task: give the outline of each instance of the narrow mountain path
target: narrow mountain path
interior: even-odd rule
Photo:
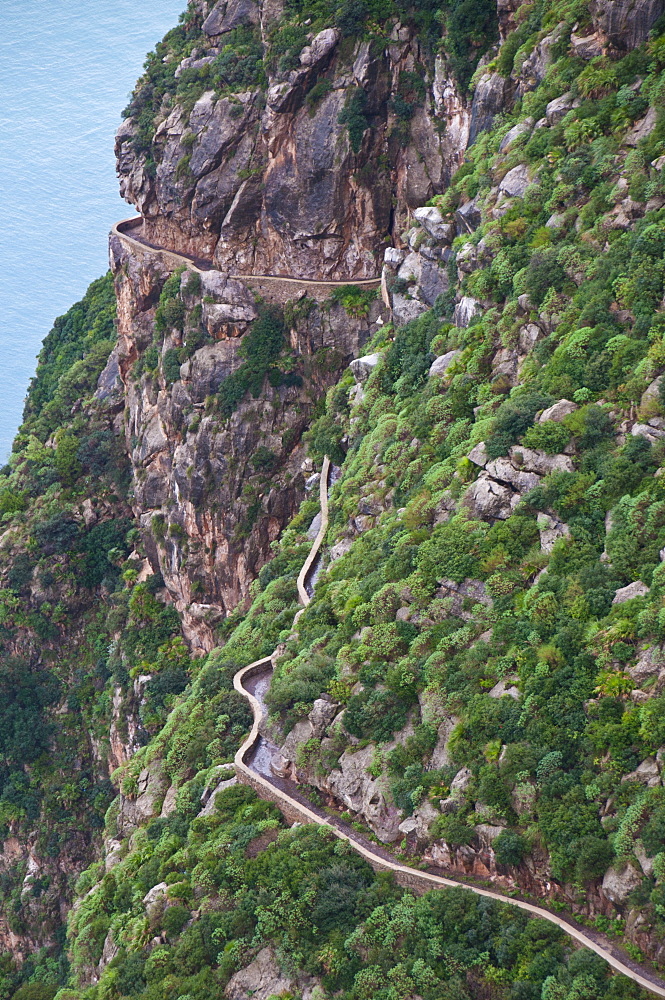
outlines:
[[[240,669],[233,678],[234,688],[250,702],[253,714],[253,728],[235,756],[235,766],[239,780],[252,786],[260,796],[275,803],[289,820],[325,825],[338,838],[346,841],[376,870],[393,872],[399,884],[418,892],[439,888],[463,888],[474,893],[521,909],[556,925],[580,944],[595,952],[616,970],[656,996],[665,997],[665,982],[649,970],[631,959],[604,935],[576,924],[573,920],[553,913],[543,907],[459,880],[412,868],[399,863],[385,848],[376,845],[338,817],[329,815],[309,801],[292,782],[273,775],[270,769],[270,756],[275,749],[258,733],[264,714],[263,697],[269,685],[276,651]],[[306,588],[307,577],[322,545],[328,525],[328,484],[330,464],[327,455],[323,463],[320,481],[321,524],[297,580],[299,598],[303,606],[294,617],[294,625],[311,600]]]
[[[197,273],[203,273],[215,269],[212,261],[172,251],[149,242],[135,231],[132,236],[127,230],[137,230],[141,221],[139,217],[117,222],[112,228],[111,233],[129,246],[144,252],[151,252],[177,267],[184,266]],[[274,283],[335,288],[350,285],[373,288],[380,286],[380,277],[365,279],[328,280],[284,275],[248,274],[229,274],[229,277],[244,281],[269,284]]]

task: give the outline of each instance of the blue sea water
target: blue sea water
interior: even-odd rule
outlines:
[[[134,213],[118,196],[112,142],[131,89],[141,72],[145,55],[176,22],[187,0],[29,0],[0,0],[0,193],[2,208],[0,237],[0,462],[5,461],[21,417],[24,398],[41,343],[55,319],[83,295],[90,281],[102,275],[108,267],[107,234],[113,222]]]

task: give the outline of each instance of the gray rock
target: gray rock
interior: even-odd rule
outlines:
[[[509,449],[509,456],[512,464],[522,470],[544,476],[548,475],[554,472],[574,472],[574,464],[571,458],[564,454],[551,455],[541,450],[527,448],[516,444]]]
[[[203,32],[209,36],[216,36],[227,33],[237,27],[244,25],[255,24],[259,23],[259,7],[253,0],[220,0],[212,9],[202,26]]]
[[[602,54],[602,44],[597,34],[594,33],[583,37],[577,36],[573,33],[570,38],[571,49],[573,54],[577,57],[584,60],[589,60]]]
[[[604,893],[610,901],[618,905],[623,904],[632,891],[642,883],[642,873],[637,871],[632,864],[628,863],[619,868],[612,868],[607,871],[603,879],[602,886]]]
[[[149,921],[155,920],[162,912],[166,903],[166,895],[168,888],[167,882],[160,882],[149,890],[142,899]]]
[[[328,727],[332,723],[337,711],[337,706],[332,702],[322,698],[315,700],[308,717],[315,737],[322,737]]]
[[[401,813],[391,804],[388,790],[383,778],[374,779],[368,772],[374,756],[374,747],[370,746],[353,753],[346,750],[341,756],[338,767],[329,773],[326,785],[333,795],[344,803],[347,809],[357,813],[362,813],[366,821],[379,838],[385,842],[393,842],[399,835],[399,824],[401,820]]]
[[[336,46],[342,33],[336,28],[326,28],[317,34],[308,46],[301,51],[299,58],[302,66],[311,67],[315,66],[330,55]]]
[[[104,368],[99,377],[94,397],[108,405],[124,406],[124,386],[120,374],[118,349],[116,346],[112,351]]]
[[[519,164],[508,171],[499,184],[499,190],[510,197],[522,197],[527,188],[530,184],[529,171],[526,164]]]
[[[520,692],[513,682],[517,678],[505,678],[498,681],[488,693],[489,697],[496,699],[506,696],[513,698],[515,700],[519,700],[520,696]]]
[[[454,325],[460,328],[464,328],[468,327],[473,317],[483,310],[479,301],[470,296],[463,296],[455,306],[453,318]]]
[[[413,216],[434,239],[440,242],[449,243],[454,236],[454,227],[449,223],[445,222],[443,217],[439,209],[435,207],[424,207],[415,209]]]
[[[650,107],[644,118],[637,122],[631,130],[624,136],[623,145],[632,147],[636,147],[641,140],[649,136],[654,129],[657,123],[657,111],[655,107]],[[629,210],[628,214],[629,220],[642,212],[638,209],[637,214]],[[625,202],[621,204],[625,205]]]
[[[384,252],[384,263],[394,269],[398,268],[403,261],[406,255],[405,251],[394,247],[388,247]]]
[[[181,379],[187,383],[191,397],[194,402],[203,402],[207,396],[216,392],[224,380],[242,364],[242,360],[238,355],[238,341],[223,340],[211,345],[206,345],[195,352],[190,359],[181,366],[180,371]]]
[[[357,384],[364,384],[380,361],[381,357],[381,353],[376,353],[355,359],[350,363],[349,367]]]
[[[646,851],[642,842],[638,839],[634,845],[633,852],[640,865],[644,874],[650,878],[653,876],[654,868],[654,859],[646,854]]]
[[[447,270],[435,262],[427,261],[421,256],[420,276],[418,282],[417,295],[428,305],[434,305],[438,297],[448,291],[450,283]]]
[[[481,845],[486,848],[490,848],[495,840],[505,831],[505,827],[483,823],[475,825],[475,830]]]
[[[646,41],[652,26],[665,10],[664,0],[591,0],[590,9],[594,25],[604,45],[623,52],[630,51]]]
[[[543,411],[538,418],[538,423],[543,423],[547,421],[563,422],[566,417],[578,409],[578,405],[570,400],[562,399]]]
[[[537,474],[516,469],[512,463],[506,458],[499,458],[493,460],[486,465],[486,473],[494,479],[511,486],[520,494],[526,494],[540,483],[540,478]]]
[[[295,984],[291,978],[280,970],[273,951],[271,947],[264,947],[247,967],[235,973],[231,978],[225,988],[224,993],[227,1000],[265,1000],[272,996],[284,996],[292,994]]]
[[[648,757],[632,772],[625,775],[621,778],[622,783],[631,782],[637,782],[645,785],[648,787],[657,787],[661,785],[660,771],[655,757]]]
[[[284,759],[295,763],[298,748],[300,744],[307,742],[314,734],[313,727],[309,719],[298,721],[288,734],[280,752]]]
[[[482,220],[482,215],[476,197],[466,203],[456,210],[455,215],[456,226],[458,235],[474,232],[479,226]]]
[[[430,769],[437,769],[445,767],[450,764],[450,757],[448,747],[450,737],[456,725],[459,720],[452,716],[447,716],[439,723],[437,742],[431,756],[429,763]]]
[[[411,252],[405,258],[398,271],[398,277],[404,281],[415,283],[419,282],[423,260],[417,252]]]
[[[635,423],[631,429],[631,435],[635,437],[642,437],[654,444],[659,440],[665,438],[665,431],[652,427],[649,425],[641,423]]]
[[[468,454],[468,459],[475,464],[481,467],[486,466],[489,460],[487,453],[486,447],[484,442],[479,442]]]
[[[472,105],[468,144],[472,145],[476,138],[481,132],[490,128],[497,114],[505,110],[510,86],[510,81],[498,73],[483,73],[475,89]]]
[[[559,121],[572,109],[579,106],[580,101],[573,96],[572,92],[567,92],[560,96],[550,101],[546,108],[546,118],[549,125],[555,124]]]
[[[428,310],[427,304],[417,299],[411,298],[399,293],[392,294],[392,313],[393,321],[396,326],[402,326],[421,315]]]
[[[656,413],[662,412],[662,404],[660,400],[660,388],[663,381],[662,375],[653,380],[641,396],[639,411],[641,416],[649,417]]]
[[[665,654],[660,646],[652,646],[647,649],[640,652],[635,663],[626,668],[628,673],[635,683],[639,686],[652,677],[657,676],[665,666]]]
[[[465,495],[465,502],[475,516],[490,520],[499,519],[504,520],[509,518],[520,497],[509,488],[492,479],[486,472],[482,472],[474,483],[470,486]]]
[[[616,592],[612,604],[620,604],[637,597],[645,596],[649,593],[649,589],[643,582],[638,580],[633,582],[622,588],[619,588]]]
[[[570,537],[570,530],[567,524],[563,523],[544,513],[539,513],[537,520],[537,524],[540,536],[540,540],[541,550],[546,553],[550,553],[553,549],[556,542],[563,538]]]
[[[543,337],[543,331],[538,325],[531,323],[520,326],[518,343],[519,349],[521,353],[526,354],[530,352],[538,341]]]
[[[237,776],[222,781],[217,785],[211,793],[207,802],[197,815],[197,818],[214,815],[216,806],[216,798],[218,794],[228,788],[232,787],[237,784]]]
[[[514,141],[520,136],[530,132],[533,128],[534,123],[534,119],[529,117],[523,121],[518,123],[508,131],[501,141],[499,148],[499,152],[503,152],[507,150]]]
[[[120,808],[117,821],[117,830],[120,837],[127,837],[139,826],[159,812],[167,789],[170,783],[164,771],[164,761],[157,759],[141,771],[138,779],[137,796],[132,800],[121,794],[120,799]]]
[[[451,782],[450,789],[451,795],[452,795],[460,799],[468,789],[472,779],[472,772],[467,766],[459,770]]]
[[[429,370],[429,377],[438,376],[443,376],[448,369],[461,354],[461,350],[451,350],[434,360]]]

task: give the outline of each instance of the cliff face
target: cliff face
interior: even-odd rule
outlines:
[[[216,5],[204,20],[205,4],[193,22],[197,25],[195,48],[175,68],[174,97],[164,99],[156,113],[149,149],[137,145],[139,100],[118,134],[116,149],[123,196],[143,214],[147,239],[209,259],[232,273],[280,274],[347,279],[376,276],[383,248],[395,240],[409,212],[443,189],[462,158],[468,141],[501,107],[500,95],[492,94],[488,105],[484,91],[475,109],[461,96],[443,57],[435,59],[415,29],[395,21],[387,43],[353,40],[331,26],[314,35],[305,29],[285,55],[274,7],[234,0]],[[223,95],[208,88],[225,47],[240,30],[267,43],[257,87],[241,89],[229,82]],[[176,83],[191,74],[189,99],[178,96]]]

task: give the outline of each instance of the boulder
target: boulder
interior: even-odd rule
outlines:
[[[434,305],[438,297],[448,291],[450,282],[447,271],[436,262],[426,260],[421,256],[420,274],[416,293],[420,299],[430,306]]]
[[[400,823],[398,830],[406,835],[413,832],[419,840],[423,840],[428,839],[430,827],[440,817],[441,813],[429,802],[425,800],[415,809],[413,815]]]
[[[629,675],[638,686],[642,684],[650,678],[658,675],[665,666],[665,655],[661,647],[657,646],[652,646],[647,649],[641,651],[638,655],[636,662],[626,668]]]
[[[537,474],[516,469],[512,463],[506,458],[498,458],[489,462],[486,467],[486,473],[494,479],[511,486],[522,495],[527,493],[539,484],[540,478]]]
[[[416,209],[413,214],[414,217],[430,235],[434,239],[440,242],[447,243],[451,242],[455,234],[454,226],[445,221],[439,209],[435,207],[422,207]]]
[[[479,313],[482,309],[480,302],[474,298],[469,296],[463,296],[455,306],[453,320],[456,327],[463,328],[468,327],[473,317]]]
[[[340,758],[338,766],[330,772],[327,778],[327,788],[333,795],[344,803],[345,807],[353,812],[362,814],[365,820],[381,841],[388,843],[398,839],[401,814],[391,802],[388,789],[384,787],[383,778],[373,778],[368,771],[374,758],[375,748],[371,745],[356,752],[345,751]]]
[[[357,384],[364,384],[367,380],[381,359],[381,353],[376,353],[352,360],[349,367]]]
[[[478,135],[482,132],[490,128],[497,114],[506,110],[506,106],[510,85],[510,81],[499,73],[484,73],[480,78],[474,91],[470,120],[468,146],[472,145]]]
[[[309,719],[298,721],[289,733],[281,749],[282,756],[288,761],[295,762],[297,752],[299,745],[308,741],[314,734],[313,727]]]
[[[520,497],[509,488],[492,479],[486,472],[482,472],[474,483],[470,486],[465,495],[465,502],[475,516],[488,520],[505,520],[509,518]]]
[[[472,779],[472,772],[468,767],[464,767],[459,770],[451,782],[450,789],[451,795],[460,799],[468,789]]]
[[[237,784],[237,777],[234,776],[218,783],[211,793],[206,803],[197,815],[197,818],[214,815],[216,807],[216,798],[218,794],[228,788],[232,787]]]
[[[160,916],[166,904],[166,897],[168,886],[166,882],[160,882],[149,890],[143,898],[143,903],[148,917],[151,922]]]
[[[491,848],[494,841],[505,831],[505,827],[483,823],[475,825],[475,830],[482,847]]]
[[[640,417],[647,419],[663,412],[663,406],[660,396],[660,388],[663,381],[662,375],[653,380],[641,396],[639,411]]]
[[[476,465],[482,467],[486,466],[489,460],[485,444],[485,442],[480,442],[474,446],[468,454],[468,459]]]
[[[392,316],[395,326],[402,326],[421,315],[428,310],[427,304],[417,299],[412,298],[400,293],[394,293],[392,296]]]
[[[529,176],[529,171],[526,164],[519,164],[508,171],[499,184],[499,191],[510,197],[522,197],[527,188],[531,182]]]
[[[452,716],[447,716],[439,723],[437,742],[431,756],[429,763],[429,769],[437,769],[445,767],[450,764],[450,758],[448,748],[448,744],[452,732],[459,720]]]
[[[649,787],[657,787],[661,785],[660,771],[655,757],[648,757],[632,772],[625,775],[621,778],[622,783],[631,782],[638,782]]]
[[[272,947],[264,947],[258,954],[251,964],[233,975],[227,984],[224,993],[228,1000],[266,1000],[270,997],[292,995],[294,987],[294,981],[279,969]]]
[[[602,888],[607,898],[613,903],[620,905],[624,903],[629,895],[642,883],[642,873],[637,871],[632,864],[628,863],[618,868],[612,868],[607,871],[603,879]]]
[[[336,28],[326,28],[317,34],[308,46],[301,51],[299,58],[302,66],[310,67],[315,66],[331,54],[338,42],[341,36],[341,32]]]
[[[640,580],[631,583],[624,587],[617,590],[613,599],[612,604],[621,604],[634,598],[646,596],[649,592],[649,588]]]
[[[429,370],[429,377],[438,376],[443,376],[456,359],[463,353],[459,350],[452,350],[435,359]]]
[[[563,422],[566,417],[578,409],[578,404],[566,399],[561,399],[543,411],[538,418],[538,423],[543,423],[547,421]]]
[[[546,117],[548,125],[553,125],[560,121],[568,112],[574,108],[579,106],[580,101],[573,96],[572,92],[567,92],[560,96],[550,101],[546,108]]]
[[[217,392],[223,381],[243,363],[238,354],[238,341],[223,340],[213,344],[207,344],[197,350],[180,368],[180,377],[187,384],[187,388],[193,402],[203,402],[207,396]]]
[[[534,123],[534,119],[530,117],[518,123],[509,130],[503,138],[499,146],[499,152],[503,152],[507,150],[514,141],[521,136],[532,131]]]
[[[638,121],[630,131],[625,136],[623,140],[623,145],[635,147],[639,144],[639,142],[649,136],[654,129],[657,123],[657,111],[655,107],[650,107],[644,118]],[[629,217],[633,217],[633,213],[629,213]]]
[[[665,10],[665,0],[591,0],[590,9],[594,25],[605,47],[610,47],[621,52],[631,51],[646,41],[653,25]]]
[[[578,58],[585,60],[589,60],[601,55],[603,46],[597,34],[594,33],[586,36],[577,36],[573,33],[570,38],[571,52]]]
[[[631,429],[631,435],[635,437],[642,437],[654,444],[659,440],[665,439],[665,432],[648,424],[640,423],[635,423]]]
[[[567,524],[563,523],[544,513],[539,513],[537,520],[537,524],[540,536],[541,550],[546,553],[550,553],[553,549],[556,542],[562,538],[570,537],[570,530]]]
[[[337,709],[336,705],[332,701],[322,698],[315,700],[308,717],[315,737],[322,737],[336,715]]]
[[[549,454],[541,450],[527,448],[516,444],[509,449],[509,456],[513,465],[522,470],[545,476],[555,472],[574,472],[574,465],[572,459],[564,454]]]
[[[252,0],[219,0],[212,9],[203,23],[202,28],[203,32],[209,36],[219,36],[243,25],[258,24],[259,20],[259,6]]]
[[[518,338],[518,345],[521,353],[526,354],[530,352],[538,341],[543,337],[543,331],[539,326],[533,323],[529,323],[520,327]]]
[[[406,251],[393,247],[387,247],[384,252],[384,263],[391,268],[396,269],[401,265],[406,255]]]
[[[401,280],[416,284],[420,278],[422,264],[423,262],[421,256],[416,252],[411,252],[405,258],[398,270],[398,276]]]
[[[141,771],[138,779],[137,794],[134,799],[130,799],[123,795],[120,796],[120,807],[117,823],[117,829],[119,837],[125,837],[129,835],[139,826],[159,812],[167,789],[170,783],[164,771],[164,761],[157,759]]]
[[[633,852],[640,865],[645,876],[650,878],[653,876],[654,868],[654,859],[648,856],[641,841],[638,839],[634,845]]]
[[[481,211],[475,198],[466,203],[456,210],[455,215],[456,226],[458,235],[474,232],[481,223],[482,219]]]
[[[488,693],[489,697],[496,699],[506,696],[513,698],[515,700],[519,700],[520,696],[520,692],[513,682],[518,678],[512,677],[499,680]]]

